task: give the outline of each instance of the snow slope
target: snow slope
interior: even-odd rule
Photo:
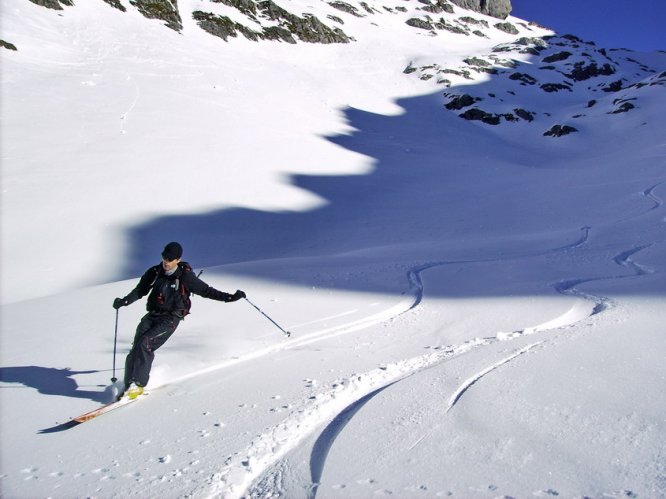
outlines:
[[[666,496],[665,353],[666,170],[664,144],[666,55],[606,51],[569,37],[549,38],[543,52],[521,52],[525,39],[553,34],[512,17],[517,36],[492,27],[497,20],[459,9],[443,16],[452,24],[467,16],[487,23],[480,36],[410,28],[404,21],[423,14],[417,2],[403,2],[406,8],[359,18],[315,2],[279,2],[298,11],[340,16],[354,43],[325,45],[220,40],[199,29],[185,14],[182,35],[130,9],[125,14],[102,2],[81,2],[58,13],[21,0],[2,4],[2,39],[17,45],[17,52],[2,49],[2,284],[0,492],[3,497],[242,497],[343,497]],[[193,312],[157,356],[148,397],[88,423],[67,429],[69,419],[105,402],[113,370],[114,297],[129,293],[143,269],[157,261],[164,243],[181,240],[188,260],[209,284],[228,292],[239,288],[292,335],[289,339],[245,302],[225,304],[194,298]],[[534,113],[534,121],[501,119],[497,126],[465,120],[444,107],[453,94],[478,96],[484,112],[502,115],[519,107]],[[615,73],[571,83],[571,91],[539,91],[541,83],[567,83],[568,63],[611,58]],[[138,303],[119,312],[118,375],[144,305]],[[542,135],[554,124],[573,124],[579,131],[556,139]],[[474,71],[465,59],[491,59],[498,72]],[[574,54],[544,70],[542,59],[564,51]],[[182,14],[209,3],[179,1]],[[539,80],[532,84],[510,79],[515,71]],[[620,79],[622,88],[612,93],[602,89]],[[440,71],[469,69],[471,78]],[[613,113],[626,101],[635,108]]]

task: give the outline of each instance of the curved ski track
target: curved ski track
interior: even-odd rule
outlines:
[[[509,333],[499,332],[494,336],[470,340],[462,344],[435,348],[436,352],[384,365],[364,373],[352,375],[332,384],[331,388],[304,402],[279,424],[255,438],[244,451],[229,457],[220,472],[211,477],[206,495],[213,497],[240,497],[246,494],[253,495],[250,487],[263,481],[275,484],[281,481],[271,480],[270,473],[288,452],[295,448],[307,437],[329,422],[316,440],[310,459],[311,483],[309,489],[309,499],[315,499],[327,455],[336,438],[351,419],[369,400],[384,390],[404,379],[440,363],[479,348],[543,331],[564,329],[614,306],[610,299],[585,293],[577,288],[583,284],[595,281],[619,279],[644,275],[650,271],[635,263],[630,257],[652,245],[642,245],[622,252],[611,259],[618,265],[632,270],[632,274],[578,279],[558,282],[553,287],[558,293],[580,297],[581,301],[565,314],[545,323]],[[395,318],[416,308],[423,299],[424,289],[421,274],[427,270],[444,265],[506,261],[527,256],[538,256],[577,249],[587,243],[592,227],[581,228],[582,236],[573,243],[537,254],[497,259],[430,262],[419,265],[407,273],[414,299],[412,305],[390,318]],[[449,398],[447,412],[451,411],[466,392],[483,377],[543,343],[543,341],[523,347],[504,359],[480,371],[461,384]],[[646,191],[646,197],[657,200],[653,193],[654,187]],[[348,333],[347,327],[330,333],[334,335]],[[321,332],[311,338],[303,341],[311,342],[322,338]],[[356,325],[354,329],[362,328],[378,320],[368,321],[363,325]]]

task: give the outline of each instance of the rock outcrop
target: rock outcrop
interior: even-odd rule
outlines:
[[[510,14],[512,7],[510,0],[451,0],[452,3],[460,7],[471,10],[497,18],[504,19]]]
[[[339,27],[331,28],[313,15],[305,13],[302,17],[289,12],[271,0],[264,0],[256,2],[252,0],[219,0],[219,2],[236,9],[253,21],[255,25],[262,25],[262,30],[252,29],[245,25],[232,20],[228,17],[202,11],[195,11],[192,16],[201,28],[211,34],[219,37],[226,41],[231,37],[237,37],[239,33],[251,41],[271,40],[295,43],[299,40],[304,42],[328,44],[333,43],[347,43],[352,40]]]
[[[182,20],[178,11],[177,0],[130,0],[130,4],[136,7],[142,15],[150,19],[156,19],[165,21],[166,26],[177,31],[182,30]]]
[[[63,6],[73,6],[73,0],[29,0],[33,3],[50,9],[59,10],[63,10]]]

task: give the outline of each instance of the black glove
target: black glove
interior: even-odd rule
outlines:
[[[246,298],[246,293],[240,290],[237,290],[231,297],[231,301],[236,301],[241,299]]]
[[[117,310],[118,309],[124,306],[125,306],[129,305],[129,301],[125,298],[115,298],[114,302],[113,303],[113,308]]]

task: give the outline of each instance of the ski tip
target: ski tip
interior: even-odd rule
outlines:
[[[57,433],[74,427],[79,425],[81,423],[73,419],[65,423],[59,424],[50,428],[46,428],[38,431],[38,433],[41,434]]]

